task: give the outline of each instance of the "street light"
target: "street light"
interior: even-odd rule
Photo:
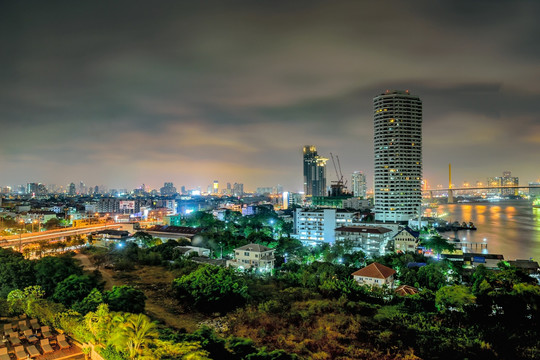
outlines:
[[[18,221],[20,222],[21,226],[19,242],[19,252],[23,253],[22,252],[22,233],[24,221],[22,220]]]

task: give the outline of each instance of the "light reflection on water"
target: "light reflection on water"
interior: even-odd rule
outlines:
[[[446,213],[445,220],[450,221],[468,222],[472,221],[477,227],[478,231],[458,231],[458,237],[471,242],[482,242],[484,238],[487,238],[489,254],[503,254],[506,259],[526,259],[533,258],[540,261],[540,208],[532,208],[531,203],[525,200],[500,201],[496,204],[485,203],[473,204],[459,204],[441,205],[435,209],[427,209],[426,215],[433,216],[435,212],[439,215]],[[450,232],[444,234],[453,237],[454,233]]]

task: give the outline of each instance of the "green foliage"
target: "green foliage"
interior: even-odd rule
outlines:
[[[154,359],[170,360],[183,359],[209,360],[207,351],[203,350],[199,342],[183,342],[177,343],[156,339],[154,343],[156,348],[152,350],[152,354]]]
[[[123,311],[133,313],[140,313],[144,312],[146,297],[144,292],[131,286],[124,285],[120,286],[113,286],[112,290],[104,293],[104,301],[108,304],[111,311]]]
[[[419,287],[424,288],[424,287],[433,290],[437,290],[449,283],[449,279],[447,275],[448,269],[443,262],[437,262],[419,268],[417,272],[416,283]]]
[[[175,279],[173,283],[178,299],[187,304],[191,303],[200,310],[206,312],[226,312],[245,303],[248,298],[248,291],[246,280],[240,276],[232,269],[207,265],[198,269],[192,273]]]
[[[106,360],[127,360],[127,358],[125,357],[111,345],[99,350],[100,355]]]
[[[452,286],[446,286],[439,289],[436,293],[435,301],[437,306],[439,310],[444,311],[448,310],[463,311],[465,307],[469,305],[474,304],[476,298],[471,292],[470,288],[462,285],[454,285]]]
[[[56,287],[53,295],[51,298],[52,300],[63,304],[68,307],[70,307],[75,303],[81,301],[95,288],[96,284],[94,280],[89,275],[71,275],[56,285]]]
[[[23,313],[26,308],[26,299],[23,291],[18,289],[17,289],[10,292],[7,297],[7,301],[9,308],[9,312],[13,314],[19,315]]]
[[[11,249],[0,248],[0,297],[7,297],[8,293],[16,289],[22,289],[28,286],[35,284],[35,273],[34,262],[29,260],[24,259],[22,254]]]
[[[36,283],[42,287],[47,296],[51,296],[54,292],[55,289],[58,284],[71,275],[82,275],[82,269],[71,256],[48,256],[36,261],[35,270]]]
[[[420,245],[428,249],[432,249],[434,253],[439,254],[443,253],[444,251],[455,252],[455,246],[447,241],[447,240],[438,235],[435,235],[425,239],[421,239]]]
[[[39,299],[34,301],[28,302],[27,307],[26,314],[30,317],[39,319],[40,323],[46,325],[52,326],[56,326],[57,314],[64,312],[67,309],[61,304],[55,303],[46,299]]]
[[[87,314],[89,312],[97,310],[98,306],[104,302],[103,297],[100,291],[95,288],[82,300],[75,302],[72,307],[73,309],[83,315]]]
[[[293,354],[289,354],[282,350],[275,350],[268,352],[264,349],[261,349],[258,353],[254,354],[250,354],[245,357],[246,360],[293,360],[298,358],[297,356]]]
[[[144,247],[151,247],[155,245],[155,242],[153,236],[147,233],[142,231],[137,231],[133,236],[140,245]]]
[[[109,342],[117,351],[120,351],[125,353],[129,359],[135,359],[140,358],[142,354],[149,355],[148,349],[150,344],[156,339],[157,339],[159,334],[155,325],[146,315],[140,314],[130,314],[125,321],[119,323],[117,329],[113,332]]]

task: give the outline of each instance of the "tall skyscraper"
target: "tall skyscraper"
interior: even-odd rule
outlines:
[[[326,196],[326,162],[329,160],[320,156],[317,153],[316,147],[311,145],[303,146],[303,163],[304,185],[304,192],[306,196]]]
[[[387,91],[374,98],[374,123],[375,129],[374,138],[375,170],[374,179],[375,217],[376,221],[395,222],[407,221],[417,216],[421,206],[422,154],[422,103],[419,97],[413,96],[407,91]]]
[[[233,195],[236,196],[242,196],[244,193],[244,189],[243,184],[239,183],[234,183],[233,188]]]
[[[366,178],[362,171],[355,171],[352,175],[352,185],[353,195],[356,197],[361,197],[365,199],[366,197],[367,188],[366,183]]]
[[[70,183],[69,187],[68,188],[68,195],[74,196],[75,194],[76,196],[76,187],[74,183]]]

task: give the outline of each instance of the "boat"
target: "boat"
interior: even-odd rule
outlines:
[[[540,198],[538,198],[534,200],[532,204],[533,208],[540,208]]]
[[[469,230],[477,230],[476,226],[471,222],[468,223],[464,222],[460,224],[457,220],[450,225],[452,231]]]

